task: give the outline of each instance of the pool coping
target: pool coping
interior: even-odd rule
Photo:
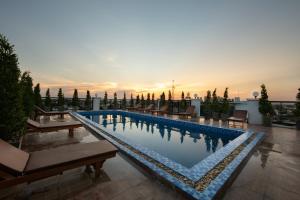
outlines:
[[[217,130],[238,132],[241,135],[236,138],[223,147],[199,162],[191,168],[188,168],[157,153],[140,145],[134,144],[130,142],[124,137],[117,135],[113,136],[129,145],[164,165],[194,182],[199,180],[208,172],[233,151],[237,147],[242,144],[252,136],[254,136],[254,131],[243,131],[239,129],[227,128],[219,127],[211,125],[203,125],[195,122],[185,121],[178,119],[172,119],[160,116],[154,116],[146,114],[129,112],[128,111],[112,110],[105,110],[103,111],[98,111],[71,113],[72,115],[97,133],[137,160],[145,165],[156,173],[176,186],[195,199],[212,199],[222,187],[224,184],[239,165],[249,153],[263,138],[263,133],[256,133],[254,139],[250,142],[228,166],[213,180],[210,183],[203,191],[199,191],[175,177],[169,173],[148,161],[138,154],[130,150],[110,137],[105,134],[111,134],[106,131],[104,127],[99,128],[99,124],[81,115],[82,114],[88,114],[92,115],[103,114],[112,114],[125,113],[130,116],[134,116],[148,118],[152,118],[161,122],[169,122],[179,123],[185,127],[198,126],[209,129],[214,128],[212,129],[219,128]]]

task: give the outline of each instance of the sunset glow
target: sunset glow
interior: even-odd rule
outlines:
[[[229,94],[231,98],[239,96],[243,99],[252,97],[252,92],[258,90],[262,82],[266,84],[271,100],[294,100],[298,88],[300,84],[300,36],[300,1],[250,1],[215,2],[209,1],[150,1],[118,1],[91,1],[88,5],[83,1],[74,2],[70,1],[42,2],[38,1],[22,2],[8,1],[0,7],[0,15],[1,31],[14,44],[18,55],[21,69],[30,71],[35,83],[40,82],[43,96],[46,89],[50,87],[52,95],[56,95],[58,88],[62,87],[66,96],[71,96],[75,87],[79,90],[79,95],[84,97],[86,90],[90,90],[93,96],[97,93],[101,97],[106,90],[111,97],[115,91],[120,96],[124,91],[128,94],[149,93],[155,93],[157,98],[162,91],[167,92],[172,88],[172,80],[175,80],[175,93],[178,98],[182,92],[204,96],[207,90],[213,90],[217,87],[218,95],[222,96],[225,88],[229,86]],[[15,15],[8,22],[7,17],[11,11],[15,9]]]

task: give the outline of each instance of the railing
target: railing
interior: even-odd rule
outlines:
[[[272,104],[274,110],[273,123],[288,126],[294,126],[295,124],[295,120],[294,111],[296,107],[295,106],[296,101],[271,101],[271,105]]]
[[[105,105],[103,101],[103,97],[100,100],[100,109],[124,109],[130,106],[130,99],[128,99],[127,98],[125,107],[124,107],[123,103],[123,99],[117,99],[117,103],[118,104],[114,105],[114,99],[107,99],[107,104]],[[165,103],[169,103],[169,113],[171,114],[185,111],[185,108],[191,105],[191,100],[187,99],[185,101],[185,105],[182,105],[182,101],[180,100],[172,100],[170,103],[167,99]],[[68,97],[64,97],[64,109],[67,110],[71,110],[73,109],[72,104],[72,98]],[[58,98],[56,97],[51,97],[51,104],[52,110],[57,110],[59,109],[58,102],[57,104]],[[78,110],[85,110],[85,98],[79,98],[79,106]],[[158,109],[159,105],[159,100],[155,100],[155,108]],[[90,108],[92,108],[93,102],[93,97],[91,103]],[[45,98],[46,97],[42,97],[42,100],[44,104]],[[136,103],[136,99],[133,99],[134,102],[134,106]]]

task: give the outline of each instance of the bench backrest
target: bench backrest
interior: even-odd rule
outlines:
[[[30,154],[15,147],[4,141],[0,139],[0,165],[11,170],[22,173],[24,170],[26,166]]]
[[[248,114],[247,110],[234,110],[233,117],[240,118],[244,120],[245,121],[246,121]]]

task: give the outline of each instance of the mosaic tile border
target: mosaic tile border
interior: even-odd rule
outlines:
[[[135,113],[125,111],[111,110],[104,111],[96,111],[90,112],[70,113],[75,117],[85,124],[94,131],[117,146],[123,151],[142,163],[159,175],[191,196],[196,199],[212,199],[225,182],[227,180],[244,158],[262,138],[263,134],[259,133],[253,134],[253,132],[243,132],[243,131],[230,128],[222,128],[206,125],[201,125],[194,122],[188,122],[180,120],[176,120],[158,116],[153,116],[145,114]],[[100,129],[98,124],[86,118],[80,114],[96,115],[101,114],[119,114],[121,113],[129,116],[133,116],[162,121],[166,123],[179,123],[187,127],[196,126],[200,126],[203,128],[212,129],[217,129],[216,131],[222,131],[226,134],[228,134],[228,130],[234,132],[230,134],[242,134],[234,140],[205,159],[201,161],[193,167],[189,169],[158,154],[139,145],[131,144],[126,141],[126,138],[119,137],[114,139],[108,136],[109,133],[104,130],[102,126]],[[245,146],[241,152],[230,163],[214,180],[210,182],[208,186],[200,191],[195,188],[195,183],[211,170],[221,161],[229,155],[235,149],[247,141],[251,137],[255,139]],[[133,148],[126,147],[126,143]],[[227,169],[231,165],[236,166]],[[240,159],[237,159],[243,155],[245,156]],[[169,172],[173,170],[173,175]],[[162,165],[156,163],[158,162]]]

